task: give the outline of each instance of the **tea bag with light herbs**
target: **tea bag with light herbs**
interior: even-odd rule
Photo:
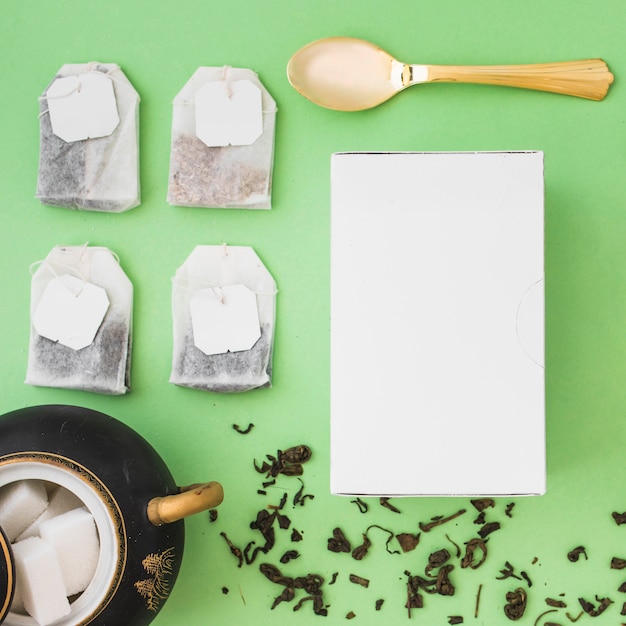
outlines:
[[[200,67],[174,99],[169,182],[167,200],[172,205],[202,207],[261,209],[271,209],[271,192],[276,104],[255,73],[248,69],[225,67]]]
[[[140,202],[138,148],[138,114],[139,96],[120,68],[114,64],[95,63],[69,64],[62,67],[40,98],[40,152],[37,191],[36,196],[43,204],[77,209],[110,212],[121,212],[137,206]]]
[[[33,275],[31,285],[31,330],[26,384],[82,390],[105,394],[122,395],[130,390],[130,366],[133,287],[113,253],[105,247],[90,247],[86,246],[56,246],[39,265]]]
[[[227,245],[198,245],[176,273],[173,282],[172,302],[173,312],[173,360],[170,381],[177,385],[216,392],[241,392],[271,386],[272,358],[275,317],[276,283],[252,248]]]

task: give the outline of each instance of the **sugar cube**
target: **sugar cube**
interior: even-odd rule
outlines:
[[[48,497],[43,481],[37,480],[23,480],[6,485],[0,489],[0,523],[10,541],[12,542],[48,507]]]
[[[55,549],[58,558],[66,590],[68,597],[84,591],[92,579],[98,563],[99,555],[99,540],[95,523],[93,517],[87,510],[80,508],[68,512],[43,522],[40,527],[40,536]]]
[[[39,536],[39,531],[40,527],[43,522],[56,516],[77,508],[84,506],[82,501],[71,491],[60,486],[56,486],[49,494],[49,502],[48,506],[31,525],[16,538],[16,541],[21,541],[32,536]]]
[[[60,566],[53,547],[37,537],[32,537],[13,545],[13,551],[16,569],[17,585],[20,589],[26,611],[31,615],[40,626],[45,626],[70,613],[70,605],[67,597]]]

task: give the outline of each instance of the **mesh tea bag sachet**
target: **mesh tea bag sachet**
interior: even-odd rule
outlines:
[[[31,329],[26,383],[37,386],[77,389],[105,394],[120,395],[130,391],[130,364],[131,348],[133,287],[114,254],[107,247],[59,246],[53,249],[33,274],[31,285]]]
[[[271,386],[273,341],[275,320],[276,282],[251,247],[227,245],[198,245],[176,273],[173,282],[172,300],[173,318],[173,358],[170,382],[182,386],[216,392],[241,392]]]
[[[122,212],[140,204],[138,130],[138,94],[120,68],[114,64],[93,63],[84,64],[67,64],[62,67],[40,98],[40,155],[36,197],[44,204],[75,209],[109,212]]]
[[[173,112],[169,182],[167,200],[171,205],[196,207],[266,209],[271,208],[271,186],[273,162],[276,104],[253,70],[227,67],[199,67],[175,98]]]

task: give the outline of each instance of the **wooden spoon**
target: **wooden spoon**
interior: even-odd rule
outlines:
[[[386,101],[399,92],[413,85],[431,82],[451,82],[474,83],[517,87],[558,93],[596,100],[602,100],[614,78],[604,61],[598,59],[540,64],[493,66],[459,66],[419,65],[402,63],[374,44],[360,39],[344,37],[333,37],[312,42],[295,53],[287,65],[288,82],[301,94],[318,105],[340,111],[356,111],[372,108]]]

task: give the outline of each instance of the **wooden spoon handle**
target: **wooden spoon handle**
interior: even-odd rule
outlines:
[[[151,523],[157,526],[167,523],[172,523],[190,515],[216,507],[222,502],[224,495],[222,485],[216,481],[202,484],[196,484],[186,487],[182,487],[180,493],[173,495],[153,498],[147,505],[147,516]]]
[[[558,93],[596,100],[603,100],[614,77],[603,60],[599,59],[587,60],[538,64],[499,66],[451,66],[427,65],[428,77],[424,82],[453,82],[486,84],[516,87]]]

